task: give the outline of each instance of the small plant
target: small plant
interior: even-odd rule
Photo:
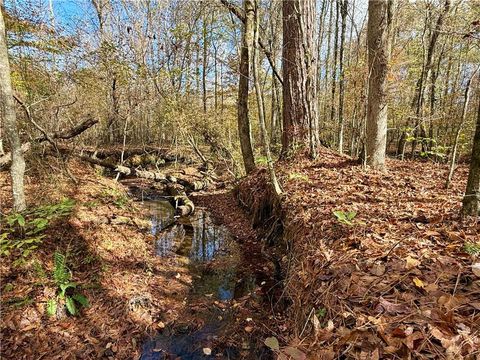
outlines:
[[[69,314],[73,315],[77,315],[78,313],[77,305],[81,307],[89,307],[88,298],[76,292],[78,284],[71,281],[72,277],[72,273],[68,268],[66,262],[66,256],[58,252],[54,252],[54,265],[53,278],[54,282],[57,287],[57,294],[56,298],[48,300],[46,309],[49,316],[54,316],[57,312],[57,308],[59,304],[64,304]]]
[[[15,265],[21,264],[42,242],[45,236],[44,232],[52,220],[66,216],[71,213],[75,203],[72,199],[65,199],[59,203],[52,205],[45,205],[23,213],[15,213],[8,216],[4,219],[0,225],[3,231],[0,235],[0,256],[16,256]]]
[[[268,160],[267,157],[263,156],[260,156],[255,159],[255,163],[261,165],[266,165],[268,164]]]
[[[316,312],[316,316],[320,319],[326,316],[327,312],[327,309],[325,308],[318,308]]]
[[[129,200],[127,196],[119,190],[114,188],[108,188],[104,190],[103,190],[100,196],[102,197],[104,202],[107,203],[113,203],[116,207],[120,208],[124,208],[126,204],[127,204]]]
[[[355,220],[355,218],[357,214],[355,211],[350,211],[346,212],[337,210],[338,211],[333,211],[333,214],[337,219],[340,223],[350,226],[352,226],[356,223],[359,224],[363,224],[360,222]]]
[[[476,256],[480,256],[480,242],[472,243],[469,242],[465,243],[463,248],[465,252],[469,254],[470,255]]]

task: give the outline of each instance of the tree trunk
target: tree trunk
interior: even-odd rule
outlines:
[[[259,80],[259,73],[258,69],[259,65],[258,53],[259,27],[259,17],[258,0],[254,0],[258,3],[255,4],[255,38],[254,42],[255,46],[253,51],[253,73],[258,109],[258,114],[263,145],[265,155],[267,159],[267,165],[272,186],[274,193],[277,197],[281,195],[282,192],[276,176],[270,151],[270,147],[265,122],[265,110],[262,91]]]
[[[10,171],[12,180],[13,206],[14,211],[19,212],[26,209],[26,204],[24,190],[24,179],[25,163],[19,135],[17,125],[10,74],[10,70],[5,32],[5,27],[3,15],[3,0],[0,0],[0,119],[4,125],[6,136],[9,142],[11,150],[11,155],[12,163]]]
[[[452,149],[451,157],[448,176],[445,184],[445,188],[448,189],[450,185],[453,175],[455,169],[458,144],[463,126],[465,122],[469,101],[470,100],[471,84],[476,73],[479,69],[477,68],[467,82],[464,96],[464,100],[460,122],[455,135],[454,143]]]
[[[347,16],[348,4],[348,0],[339,0],[341,9],[341,27],[339,59],[339,69],[340,75],[339,82],[339,107],[338,111],[339,133],[338,138],[339,136],[338,149],[340,154],[343,154],[344,127],[344,99],[345,95],[344,82],[344,57],[345,39]]]
[[[207,29],[207,25],[206,20],[207,16],[206,14],[204,15],[202,31],[203,39],[203,45],[202,68],[202,92],[203,112],[206,113],[207,111],[207,94],[206,83],[208,60],[208,48]]]
[[[253,0],[244,0],[245,16],[245,21],[243,26],[242,43],[240,58],[240,75],[239,79],[238,102],[237,106],[238,114],[238,125],[241,149],[246,173],[250,173],[255,167],[254,157],[253,153],[250,122],[249,117],[248,101],[251,52],[253,43],[253,29],[254,7]]]
[[[282,152],[283,156],[303,145],[309,145],[311,156],[315,158],[319,144],[318,131],[316,88],[317,64],[314,36],[314,32],[316,13],[316,0],[283,0],[283,44],[282,61],[284,86],[283,87],[283,119]]]
[[[423,107],[424,101],[425,85],[428,81],[432,69],[433,57],[435,50],[437,41],[443,25],[444,20],[450,9],[451,0],[445,0],[444,6],[438,17],[429,42],[427,53],[424,65],[416,86],[415,91],[414,100],[412,104],[415,111],[415,129],[414,127],[415,138],[412,143],[412,155],[413,155],[416,147],[417,141],[416,139],[420,136],[422,139],[422,151],[426,151],[425,146],[426,131],[423,122]]]
[[[477,113],[476,129],[473,141],[473,145],[468,180],[465,195],[463,199],[463,206],[462,210],[463,214],[468,215],[476,216],[480,215],[480,98]]]
[[[333,58],[332,75],[331,102],[330,123],[333,124],[335,119],[335,115],[336,111],[335,106],[336,101],[335,100],[336,89],[337,69],[338,45],[338,36],[339,28],[338,24],[339,20],[339,0],[336,0],[335,3],[336,14],[335,19],[334,45],[333,52]]]
[[[387,80],[389,56],[389,30],[391,22],[393,0],[383,1],[370,0],[368,10],[368,28],[367,32],[369,73],[368,86],[368,104],[366,130],[366,163],[375,169],[383,170],[385,166],[385,159],[387,132]]]

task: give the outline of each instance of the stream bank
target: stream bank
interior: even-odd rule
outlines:
[[[272,354],[262,341],[264,330],[261,325],[269,316],[274,287],[271,268],[262,253],[261,244],[241,210],[234,203],[235,199],[230,191],[224,191],[194,196],[195,212],[188,216],[176,216],[171,197],[156,190],[141,190],[135,186],[135,181],[127,180],[131,195],[136,194],[136,200],[141,212],[148,214],[151,224],[150,231],[155,239],[155,256],[172,259],[183,269],[182,275],[178,272],[178,277],[189,276],[189,290],[184,299],[184,309],[178,318],[182,320],[160,325],[161,329],[143,343],[140,359],[147,360],[175,358],[190,359],[200,359],[212,357],[231,359],[270,359]]]

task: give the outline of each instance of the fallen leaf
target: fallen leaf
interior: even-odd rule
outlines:
[[[480,277],[480,263],[476,263],[472,265],[472,270],[474,274],[478,277]]]
[[[379,302],[375,309],[378,312],[386,312],[386,313],[394,315],[402,313],[407,313],[409,310],[408,306],[404,304],[399,304],[393,303],[384,299],[384,298],[380,297]]]
[[[253,331],[253,327],[251,326],[247,326],[243,329],[248,333],[251,333]]]
[[[264,342],[266,346],[273,350],[279,351],[279,345],[278,341],[276,337],[267,337]]]
[[[312,317],[312,322],[314,329],[315,334],[317,334],[319,333],[321,329],[321,325],[319,320],[315,313]]]
[[[416,259],[411,257],[412,256],[407,256],[406,261],[405,269],[410,270],[417,267],[417,266],[421,264],[421,262],[420,261]]]
[[[447,236],[448,236],[450,240],[455,241],[461,241],[463,242],[464,240],[460,235],[459,233],[455,232],[447,232]]]
[[[300,350],[294,347],[288,347],[284,349],[283,348],[283,352],[291,357],[295,360],[305,360],[307,355]]]
[[[386,269],[385,265],[381,264],[375,264],[370,270],[370,271],[373,275],[380,276],[384,274],[386,270]]]
[[[424,282],[418,278],[416,277],[413,278],[413,283],[416,284],[414,285],[420,288],[425,288],[426,286]]]

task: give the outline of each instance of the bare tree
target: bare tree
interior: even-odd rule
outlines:
[[[340,74],[339,83],[339,99],[338,120],[339,124],[338,145],[339,153],[343,155],[344,129],[344,109],[345,87],[345,79],[344,60],[345,40],[348,5],[348,0],[340,0],[341,16],[341,29],[340,40],[339,63],[339,70]]]
[[[469,173],[465,195],[463,199],[463,206],[462,210],[463,214],[475,216],[476,215],[480,215],[480,98],[479,100],[477,112],[476,129],[473,141],[473,145]]]
[[[24,178],[25,164],[19,135],[17,127],[16,115],[10,76],[10,68],[6,41],[5,26],[3,15],[3,0],[0,0],[0,119],[4,125],[6,136],[10,145],[12,162],[10,172],[12,180],[13,206],[14,211],[22,211],[26,209],[26,204],[24,190]]]
[[[255,8],[255,30],[254,32],[255,46],[253,50],[253,72],[254,82],[257,100],[259,122],[260,124],[260,129],[264,151],[267,161],[267,166],[273,191],[277,198],[282,192],[276,176],[271,155],[269,142],[265,120],[265,109],[262,90],[260,84],[258,67],[259,68],[258,50],[259,46],[259,17],[258,0],[254,0],[257,2]]]
[[[392,17],[393,0],[383,1],[370,0],[368,8],[368,29],[367,31],[369,75],[368,84],[368,102],[366,132],[366,160],[368,165],[375,169],[383,170],[385,166],[386,138],[387,138],[387,79],[389,56],[389,29]]]
[[[238,97],[238,125],[241,150],[244,162],[245,169],[247,174],[251,172],[255,167],[251,135],[251,129],[249,117],[248,101],[250,68],[252,54],[253,38],[254,6],[253,0],[244,0],[245,21],[243,25],[242,44],[240,58],[240,71]]]
[[[477,68],[470,77],[467,82],[465,91],[464,96],[464,100],[460,122],[457,129],[454,140],[454,143],[452,147],[452,151],[451,156],[448,176],[444,187],[448,189],[452,180],[456,164],[458,145],[460,139],[460,135],[463,129],[467,113],[467,111],[470,99],[471,88],[471,84],[474,78],[476,73],[479,69]]]

